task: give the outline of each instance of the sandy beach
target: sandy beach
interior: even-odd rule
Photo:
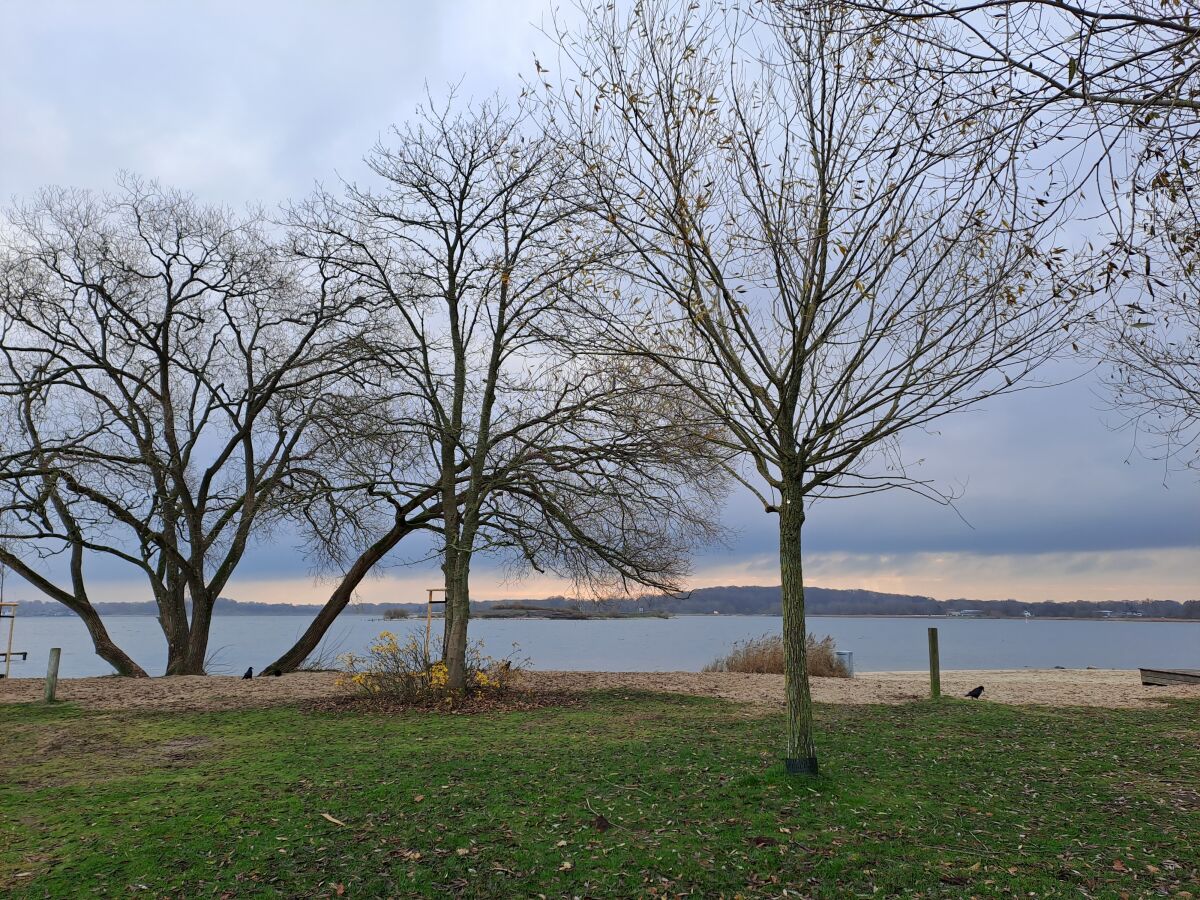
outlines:
[[[345,690],[337,686],[335,672],[299,672],[279,678],[257,678],[248,681],[229,676],[183,676],[140,679],[105,677],[60,680],[57,698],[94,709],[221,710],[292,704],[332,696]],[[1073,706],[1120,708],[1146,707],[1167,699],[1200,698],[1200,687],[1144,687],[1136,670],[947,670],[942,673],[943,694],[956,697],[979,685],[985,686],[984,701],[1018,705]],[[530,689],[552,691],[629,690],[659,691],[720,698],[747,704],[783,706],[783,676],[728,673],[665,672],[661,673],[531,672],[524,677]],[[813,678],[812,689],[815,702],[841,704],[898,704],[928,697],[928,674],[923,672],[861,673],[853,679]],[[39,700],[43,690],[42,679],[0,680],[0,703],[18,703]]]

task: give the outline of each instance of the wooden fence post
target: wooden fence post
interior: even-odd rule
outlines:
[[[48,667],[45,686],[44,700],[47,704],[55,701],[55,697],[61,652],[61,648],[55,647],[50,649]]]
[[[929,664],[931,698],[936,699],[940,698],[941,693],[940,678],[940,666],[938,636],[938,629],[931,626],[928,630],[928,642]]]

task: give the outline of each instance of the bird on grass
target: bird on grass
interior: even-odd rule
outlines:
[[[253,668],[251,667],[246,670],[246,671],[242,677],[243,680],[249,680],[253,678]]]
[[[984,686],[981,685],[967,692],[965,696],[974,699],[979,699],[984,691]]]
[[[271,668],[261,673],[260,672],[260,677],[271,676],[277,677],[281,677],[283,673],[277,668]]]

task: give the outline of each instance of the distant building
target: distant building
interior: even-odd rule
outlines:
[[[948,614],[952,617],[978,617],[982,614],[982,610],[974,609],[966,609],[953,611]]]

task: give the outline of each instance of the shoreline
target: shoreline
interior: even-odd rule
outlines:
[[[346,693],[335,672],[297,672],[278,678],[244,680],[237,676],[175,676],[138,679],[109,676],[59,679],[58,699],[92,709],[129,709],[164,712],[224,710],[301,704]],[[957,698],[979,685],[985,686],[983,701],[1022,706],[1120,708],[1153,708],[1161,702],[1178,699],[1200,699],[1200,686],[1158,687],[1142,686],[1137,669],[987,669],[941,671],[943,697]],[[728,700],[768,713],[784,709],[784,687],[782,675],[688,672],[574,672],[530,670],[522,676],[528,690],[553,692],[626,691],[672,693]],[[811,678],[813,699],[816,703],[842,705],[897,705],[929,698],[929,673],[922,671],[860,672],[853,678]],[[0,704],[40,702],[44,681],[40,678],[0,679]]]

